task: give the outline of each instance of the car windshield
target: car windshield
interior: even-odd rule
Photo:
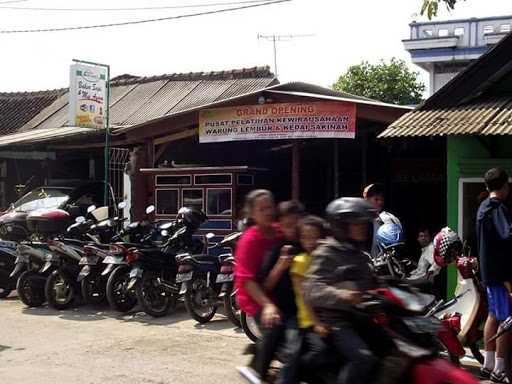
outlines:
[[[64,189],[50,188],[38,188],[25,195],[13,204],[13,210],[17,212],[29,212],[38,209],[48,209],[57,208],[69,199],[68,191]]]

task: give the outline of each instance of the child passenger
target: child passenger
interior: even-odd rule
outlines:
[[[317,248],[319,240],[325,239],[327,235],[327,225],[324,220],[319,217],[310,215],[303,218],[299,224],[299,238],[301,247],[303,251],[293,258],[290,271],[295,296],[295,300],[297,308],[297,319],[299,330],[299,334],[288,338],[288,343],[289,361],[285,363],[285,366],[282,372],[287,372],[287,378],[280,375],[277,382],[279,384],[299,384],[299,379],[307,371],[314,371],[319,362],[321,355],[325,350],[325,344],[323,340],[328,334],[328,327],[317,319],[312,310],[304,300],[302,285],[304,279],[307,271],[311,263],[313,251]],[[302,368],[302,372],[299,372],[299,368]]]

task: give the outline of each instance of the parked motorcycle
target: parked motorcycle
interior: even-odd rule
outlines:
[[[130,223],[115,239],[116,243],[111,245],[107,256],[102,262],[107,265],[101,274],[103,276],[108,276],[106,288],[106,293],[109,304],[112,308],[120,312],[127,312],[134,308],[137,303],[136,285],[138,276],[138,272],[134,272],[134,276],[130,276],[132,270],[142,254],[137,250],[144,249],[155,249],[156,246],[153,240],[157,240],[158,224],[152,223],[148,218],[154,212],[155,208],[153,205],[146,207],[146,219],[136,222]],[[119,242],[123,237],[127,237],[130,242]],[[165,230],[168,226],[163,226],[161,231]]]
[[[432,314],[438,318],[451,324],[452,331],[457,337],[461,348],[465,346],[469,348],[475,359],[481,364],[483,364],[484,358],[480,350],[479,345],[483,338],[483,332],[481,326],[485,322],[487,315],[487,308],[486,295],[478,278],[478,263],[475,257],[459,257],[456,263],[458,274],[457,286],[455,292],[455,297],[446,303],[442,301],[433,309]]]
[[[102,222],[108,219],[108,207],[103,207],[97,208],[92,206],[88,208],[88,212],[93,219],[87,221],[85,217],[78,217],[75,223],[67,228],[66,233],[69,235],[74,235],[74,238],[67,238],[60,236],[47,241],[52,254],[47,258],[47,262],[42,271],[44,272],[46,268],[56,267],[54,271],[49,275],[45,285],[45,294],[48,304],[54,308],[60,310],[69,308],[80,295],[81,289],[77,280],[81,269],[79,263],[84,255],[84,246],[91,242],[100,245],[99,238],[92,235],[89,232],[94,222]]]
[[[223,303],[225,313],[229,320],[237,327],[241,327],[240,318],[240,310],[236,298],[236,291],[234,288],[234,271],[235,265],[234,250],[236,243],[241,236],[241,232],[235,232],[228,235],[221,241],[210,248],[211,249],[220,249],[229,248],[231,252],[218,255],[220,268],[216,278],[216,283],[221,285],[219,298]]]
[[[138,248],[135,254],[136,258],[130,273],[130,286],[134,286],[139,303],[145,312],[154,317],[164,316],[175,306],[178,299],[180,290],[177,279],[178,267],[176,255],[182,252],[199,253],[204,247],[204,243],[192,237],[194,233],[206,219],[206,215],[200,211],[186,207],[179,210],[176,221],[161,224],[157,226],[157,231],[163,237],[157,247],[152,249]]]
[[[77,281],[80,283],[81,293],[85,303],[92,305],[99,305],[106,301],[106,288],[109,272],[101,274],[108,266],[102,262],[108,257],[112,255],[118,249],[113,245],[107,244],[112,241],[120,238],[119,234],[121,223],[125,220],[118,216],[111,219],[107,219],[92,225],[90,229],[99,241],[95,244],[89,244],[84,246],[84,254],[78,263],[81,268]],[[126,202],[122,202],[117,205],[120,211],[126,207]]]
[[[8,297],[13,290],[16,289],[16,279],[9,276],[14,271],[15,265],[15,261],[17,257],[17,253],[18,243],[13,241],[0,240],[0,299]]]

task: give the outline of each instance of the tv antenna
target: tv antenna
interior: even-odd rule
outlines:
[[[278,35],[274,34],[270,35],[257,34],[258,40],[265,40],[273,42],[274,64],[274,73],[277,78],[277,42],[286,41],[291,41],[295,39],[301,38],[305,38],[314,36],[314,34],[298,34]]]

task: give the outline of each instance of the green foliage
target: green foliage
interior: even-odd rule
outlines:
[[[444,3],[449,11],[454,9],[457,2],[463,1],[465,0],[423,0],[423,4],[421,10],[421,15],[424,15],[426,13],[429,19],[437,15],[440,3]]]
[[[425,86],[418,78],[418,72],[411,71],[403,60],[392,58],[389,63],[382,60],[379,64],[374,64],[364,61],[360,64],[351,66],[338,80],[332,87],[335,90],[351,93],[352,94],[366,97],[384,102],[402,105],[408,105],[417,104],[421,102]]]

